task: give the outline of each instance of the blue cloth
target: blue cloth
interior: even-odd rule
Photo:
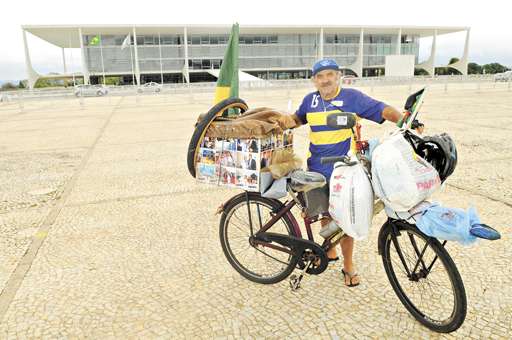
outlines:
[[[461,209],[444,207],[434,202],[430,207],[426,209],[416,223],[417,227],[425,234],[442,240],[457,241],[464,245],[468,245],[476,241],[476,237],[470,234],[471,227],[476,224],[480,224],[480,221],[476,211],[473,207],[470,207],[467,212]]]
[[[318,61],[313,65],[312,72],[313,76],[317,74],[318,72],[329,69],[335,70],[339,70],[339,67],[335,60],[331,59],[323,59]]]
[[[309,124],[310,128],[310,143],[307,164],[309,170],[321,173],[329,180],[333,169],[333,163],[322,165],[320,161],[322,157],[333,156],[341,156],[346,155],[351,148],[355,148],[352,138],[352,129],[340,129],[332,128],[327,125],[327,116],[332,113],[339,112],[351,112],[355,113],[360,117],[379,123],[383,123],[382,112],[387,105],[384,103],[374,99],[355,89],[349,88],[338,89],[338,92],[332,100],[323,100],[318,92],[314,92],[307,95],[303,100],[299,108],[295,113],[303,124]]]

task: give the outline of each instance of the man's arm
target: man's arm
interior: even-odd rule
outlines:
[[[400,112],[394,108],[390,106],[386,106],[382,112],[382,117],[385,119],[393,122],[396,123],[403,118],[404,115]],[[423,134],[424,128],[423,124],[420,124],[416,127],[412,126],[419,134]]]
[[[297,125],[293,128],[296,128],[302,125],[302,121],[300,119],[296,114],[293,114],[291,115],[294,120],[296,124]]]
[[[387,106],[383,109],[382,113],[382,117],[386,120],[396,123],[403,117],[403,114],[391,106]]]

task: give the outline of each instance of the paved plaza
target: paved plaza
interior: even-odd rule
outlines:
[[[217,206],[239,191],[198,184],[189,174],[186,165],[186,152],[196,117],[211,106],[214,93],[152,95],[75,99],[59,98],[0,104],[0,339],[53,338],[64,339],[195,338],[326,338],[450,338],[499,339],[512,338],[512,142],[512,91],[504,87],[480,89],[476,85],[457,88],[434,87],[427,92],[421,119],[426,123],[426,134],[448,132],[453,136],[459,151],[459,162],[454,174],[435,198],[447,206],[463,208],[476,206],[482,221],[501,231],[502,239],[494,242],[482,241],[469,248],[450,242],[447,247],[459,270],[466,288],[468,307],[467,319],[457,332],[447,335],[434,334],[416,321],[401,304],[390,286],[377,251],[377,234],[385,218],[383,212],[376,216],[368,240],[356,243],[355,262],[363,283],[359,287],[347,288],[342,281],[340,260],[320,276],[307,276],[298,292],[291,292],[287,280],[274,285],[260,285],[244,279],[228,263],[219,244]],[[250,107],[266,106],[287,110],[290,99],[295,108],[310,88],[297,89],[260,89],[240,91]],[[367,93],[401,109],[411,87],[393,87],[361,88]],[[391,122],[380,126],[367,122],[362,129],[364,137],[379,137],[393,129]],[[307,146],[307,127],[295,130],[296,151],[304,160]]]

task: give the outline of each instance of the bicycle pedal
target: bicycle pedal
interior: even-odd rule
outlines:
[[[292,291],[296,291],[300,288],[300,284],[301,282],[302,276],[297,277],[296,275],[291,275],[290,278],[290,282],[289,280],[290,287]]]

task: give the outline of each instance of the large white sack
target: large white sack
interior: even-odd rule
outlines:
[[[358,164],[351,166],[342,165],[335,167],[331,176],[330,184],[329,213],[333,219],[343,230],[347,234],[357,240],[362,240],[368,236],[370,227],[372,222],[374,196],[371,183],[362,165]]]
[[[372,155],[372,180],[375,193],[384,203],[388,207],[396,211],[407,211],[422,201],[430,197],[440,186],[441,182],[438,174],[436,170],[432,165],[416,154],[411,146],[405,139],[401,133],[388,138],[375,148]]]

